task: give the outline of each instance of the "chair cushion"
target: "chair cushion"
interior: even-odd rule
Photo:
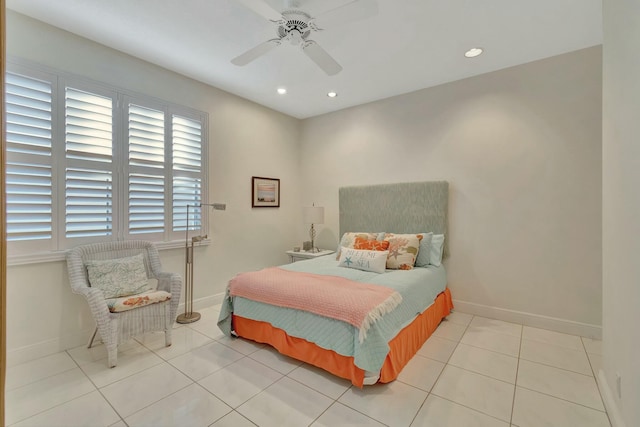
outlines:
[[[134,256],[122,258],[105,260],[90,260],[86,261],[89,282],[91,286],[102,290],[105,298],[117,298],[137,294],[149,290],[147,274],[142,253]]]
[[[171,294],[165,291],[151,290],[139,294],[116,298],[111,298],[106,300],[110,312],[122,312],[136,308],[156,303],[167,301],[171,299]]]

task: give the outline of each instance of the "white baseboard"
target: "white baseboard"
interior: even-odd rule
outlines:
[[[453,299],[454,309],[465,313],[521,324],[528,326],[569,334],[581,336],[600,340],[602,336],[602,327],[597,325],[582,323],[569,320],[551,317],[530,313],[511,310]]]
[[[217,294],[201,298],[193,301],[194,309],[199,310],[216,305],[221,304],[224,298],[224,293]],[[184,311],[184,304],[181,304],[182,309]]]
[[[15,349],[8,349],[6,356],[7,367],[11,367],[20,364],[63,351],[87,344],[90,337],[94,329],[69,334],[62,337],[58,337],[25,346]],[[224,298],[224,292],[194,300],[193,304],[194,310],[201,310],[216,305],[221,304]],[[184,312],[184,302],[178,306],[177,314]]]
[[[8,349],[6,355],[7,368],[23,363],[83,345],[87,345],[90,337],[94,330],[95,329],[79,331],[77,333],[65,335],[64,337],[58,337],[15,349]]]
[[[606,378],[604,371],[600,369],[596,378],[599,389],[610,421],[613,427],[626,427],[622,418],[612,391]]]

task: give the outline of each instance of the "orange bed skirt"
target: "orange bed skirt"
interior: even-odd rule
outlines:
[[[324,349],[310,342],[300,338],[288,336],[284,330],[277,328],[266,322],[253,320],[233,315],[233,328],[238,336],[262,343],[266,343],[274,347],[281,353],[323,369],[335,375],[349,380],[358,387],[363,387],[365,371],[355,366],[353,357],[343,356],[331,350]],[[442,319],[448,315],[453,307],[450,291],[447,287],[443,292],[438,295],[434,303],[411,323],[403,329],[389,342],[390,350],[381,369],[379,382],[385,383],[395,380],[402,369],[416,353],[437,327]]]

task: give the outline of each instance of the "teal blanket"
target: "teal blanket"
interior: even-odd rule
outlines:
[[[403,328],[413,321],[415,317],[432,305],[435,299],[446,287],[446,273],[443,266],[438,267],[432,266],[410,270],[389,270],[381,274],[340,267],[334,256],[330,255],[289,264],[280,267],[287,270],[344,277],[351,280],[379,285],[392,288],[402,295],[403,301],[397,308],[372,325],[363,343],[359,342],[357,328],[347,323],[307,312],[265,304],[239,297],[231,298],[227,292],[221,310],[218,325],[226,335],[231,335],[231,314],[254,320],[268,322],[273,326],[284,330],[289,336],[298,337],[314,343],[320,347],[348,357],[353,355],[355,365],[365,371],[379,372],[389,351],[388,342]]]

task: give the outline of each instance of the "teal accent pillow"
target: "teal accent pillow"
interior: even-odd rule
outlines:
[[[440,266],[442,261],[443,251],[443,247],[445,236],[442,234],[437,234],[432,237],[430,256],[430,264],[436,266]]]
[[[430,263],[430,254],[432,242],[433,235],[432,231],[428,233],[420,233],[423,237],[420,242],[419,249],[415,264],[416,267],[427,267]]]
[[[105,298],[117,298],[137,294],[149,290],[148,280],[144,264],[143,253],[135,256],[123,258],[107,260],[91,260],[86,262],[89,281],[91,286],[102,290]]]

